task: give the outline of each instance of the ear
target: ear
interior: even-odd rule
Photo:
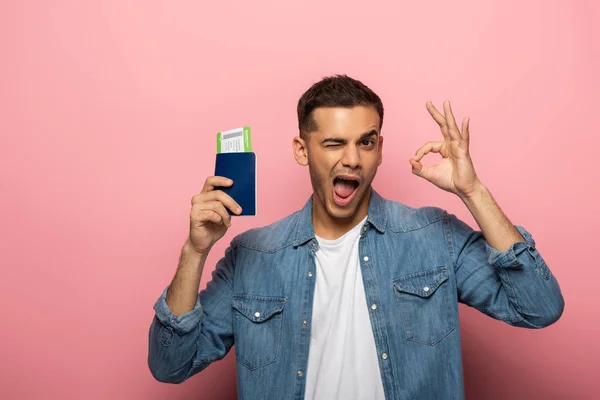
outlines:
[[[378,137],[379,143],[379,149],[378,162],[378,166],[381,165],[383,156],[383,143],[384,139],[381,135]]]
[[[308,152],[307,145],[304,139],[303,139],[298,136],[293,138],[293,146],[294,156],[298,164],[302,166],[308,166]]]

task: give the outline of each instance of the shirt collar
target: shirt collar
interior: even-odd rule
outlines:
[[[314,229],[312,222],[312,202],[314,197],[314,193],[305,204],[303,208],[299,211],[297,215],[295,232],[296,232],[293,244],[296,247],[302,245],[315,238]],[[384,233],[387,220],[387,215],[385,207],[385,201],[375,190],[371,189],[370,202],[369,202],[367,223],[371,225],[381,233]]]

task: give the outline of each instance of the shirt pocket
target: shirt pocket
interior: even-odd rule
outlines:
[[[404,332],[407,340],[431,346],[435,345],[455,329],[456,323],[451,302],[452,297],[447,267],[441,266],[433,269],[397,278],[392,282],[394,287]]]
[[[232,299],[235,348],[235,352],[237,361],[251,370],[260,368],[276,361],[280,345],[282,326],[282,314],[286,301],[285,297],[271,297],[252,295],[234,295]]]

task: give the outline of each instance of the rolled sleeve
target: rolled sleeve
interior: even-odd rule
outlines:
[[[155,314],[149,332],[149,347],[148,364],[153,375],[159,382],[180,383],[204,369],[211,363],[224,357],[233,345],[234,341],[231,308],[235,254],[234,245],[226,249],[225,256],[219,260],[205,289],[198,294],[196,303],[192,310],[178,317],[174,316],[168,306],[166,299],[168,288],[164,290],[154,305]]]
[[[186,313],[178,317],[174,316],[171,312],[166,302],[166,299],[168,288],[166,288],[155,304],[154,307],[155,312],[158,319],[163,325],[171,328],[179,334],[184,334],[189,332],[198,326],[202,317],[203,310],[198,297],[193,309]]]
[[[523,264],[517,258],[527,250],[533,251],[535,248],[535,242],[531,234],[526,229],[521,226],[514,226],[524,238],[525,242],[520,241],[513,244],[506,251],[501,252],[491,246],[485,241],[485,246],[487,251],[489,264],[501,268],[519,267]]]
[[[521,226],[515,226],[525,241],[514,242],[506,251],[499,251],[488,244],[482,232],[474,230],[454,215],[450,215],[449,219],[453,250],[455,257],[455,272],[459,301],[475,308],[492,317],[513,325],[530,328],[538,328],[548,326],[559,319],[564,309],[564,301],[559,285],[541,254],[536,248],[536,244],[531,234]]]

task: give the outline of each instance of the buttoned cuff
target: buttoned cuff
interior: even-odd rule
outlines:
[[[520,233],[526,241],[524,242],[520,241],[513,244],[511,246],[508,250],[501,252],[492,247],[486,242],[486,248],[488,256],[488,262],[493,266],[501,268],[520,268],[523,264],[518,260],[518,256],[527,250],[535,261],[535,242],[531,234],[522,227],[520,226],[514,226]]]
[[[198,298],[195,305],[192,310],[178,317],[174,316],[171,312],[166,302],[167,289],[165,289],[160,297],[154,305],[154,309],[157,317],[162,324],[173,329],[173,330],[179,334],[184,334],[197,327],[200,322],[203,312],[199,299]]]

